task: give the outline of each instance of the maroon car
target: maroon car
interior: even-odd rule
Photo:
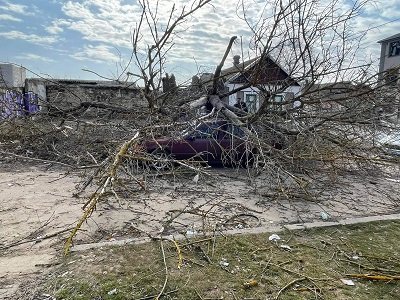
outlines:
[[[153,167],[160,169],[167,167],[169,157],[176,160],[197,159],[212,164],[219,164],[228,165],[247,162],[250,154],[255,153],[253,149],[247,135],[243,129],[235,125],[224,120],[219,120],[215,121],[209,121],[198,124],[193,130],[186,130],[177,138],[167,137],[146,141],[144,145],[148,153],[151,153],[156,161],[153,163]]]

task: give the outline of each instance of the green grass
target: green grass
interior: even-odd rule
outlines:
[[[164,296],[160,299],[399,299],[400,290],[399,281],[375,281],[351,278],[346,274],[373,274],[400,275],[400,222],[391,221],[330,228],[279,233],[282,239],[277,243],[268,241],[269,234],[221,237],[217,239],[188,245],[188,241],[179,241],[184,260],[182,267],[178,270],[178,256],[174,243],[167,241],[163,241],[168,269],[168,278]],[[153,299],[162,289],[165,279],[165,268],[159,241],[143,245],[107,248],[72,254],[46,284],[44,291],[62,299]],[[356,286],[348,286],[342,283],[340,279],[352,279]],[[281,244],[290,246],[292,250],[288,251],[280,247]],[[229,263],[228,267],[220,265],[223,260]],[[203,253],[207,254],[212,263],[209,263]],[[253,285],[249,284],[252,279]]]

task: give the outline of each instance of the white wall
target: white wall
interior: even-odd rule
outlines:
[[[289,86],[284,92],[286,93],[290,92],[294,94],[295,96],[295,97],[300,94],[301,90],[301,87],[299,86]]]
[[[276,95],[280,95],[284,96],[288,93],[293,93],[296,97],[300,92],[302,87],[298,86],[290,86],[287,88],[282,92]],[[244,101],[246,93],[247,94],[252,94],[260,92],[259,88],[254,87],[250,87],[242,90],[244,94]],[[237,103],[236,95],[237,97],[236,93],[229,96],[229,105],[233,105]],[[228,84],[229,91],[231,91],[244,85],[242,84]],[[272,87],[266,87],[267,89],[271,91],[276,90],[276,87],[270,86]],[[259,107],[259,102],[258,105],[257,110]]]
[[[259,91],[259,89],[255,87],[251,87],[249,88],[244,89],[241,91],[245,94],[251,94],[258,93]],[[237,103],[237,97],[236,93],[229,96],[229,105],[233,105]],[[233,91],[232,90],[240,87],[244,85],[242,84],[228,84],[229,91]],[[242,100],[244,100],[243,98]]]
[[[8,88],[20,88],[24,87],[25,83],[26,76],[26,72],[24,68],[20,67],[10,64],[0,64],[0,86]]]
[[[41,110],[46,107],[47,98],[46,87],[45,81],[40,79],[27,79],[25,83],[25,92],[32,92],[38,95],[38,104]]]
[[[399,66],[400,64],[400,55],[396,56],[394,56],[390,57],[386,56],[384,64],[384,71],[385,71],[396,66]],[[390,47],[387,47],[387,52],[389,48]]]

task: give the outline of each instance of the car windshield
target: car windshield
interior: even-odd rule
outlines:
[[[195,126],[190,126],[189,124],[189,128],[186,129],[181,132],[181,136],[185,137],[198,136],[202,136],[206,137],[207,136],[211,136],[221,125],[220,123],[212,122],[204,122],[200,123]]]
[[[240,127],[230,123],[220,122],[204,122],[199,124],[194,128],[188,128],[181,132],[182,136],[185,138],[189,137],[204,138],[208,138],[210,137],[217,138],[218,132],[222,132],[226,134],[220,135],[220,138],[227,138],[233,136],[237,138],[242,138],[246,136],[245,131]]]

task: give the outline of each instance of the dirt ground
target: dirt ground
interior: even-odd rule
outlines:
[[[193,176],[178,180],[157,180],[156,187],[146,192],[138,192],[123,198],[112,198],[108,201],[100,203],[97,209],[75,239],[76,244],[86,243],[143,236],[145,232],[153,234],[163,234],[209,232],[233,228],[239,229],[247,227],[307,222],[324,219],[333,220],[342,219],[354,216],[365,216],[400,212],[400,169],[397,165],[378,177],[375,175],[345,174],[339,188],[324,189],[315,197],[299,194],[283,194],[280,198],[272,197],[267,187],[263,183],[268,179],[261,177],[249,181],[245,170],[219,169],[209,170],[218,176],[218,180],[209,181],[201,176],[198,182],[193,181]],[[76,186],[82,179],[78,174],[43,164],[39,165],[5,162],[0,163],[0,299],[15,299],[16,293],[20,299],[25,292],[27,282],[33,282],[62,260],[62,249],[66,236],[82,214],[82,207],[93,187],[88,189],[87,193],[76,197]]]

